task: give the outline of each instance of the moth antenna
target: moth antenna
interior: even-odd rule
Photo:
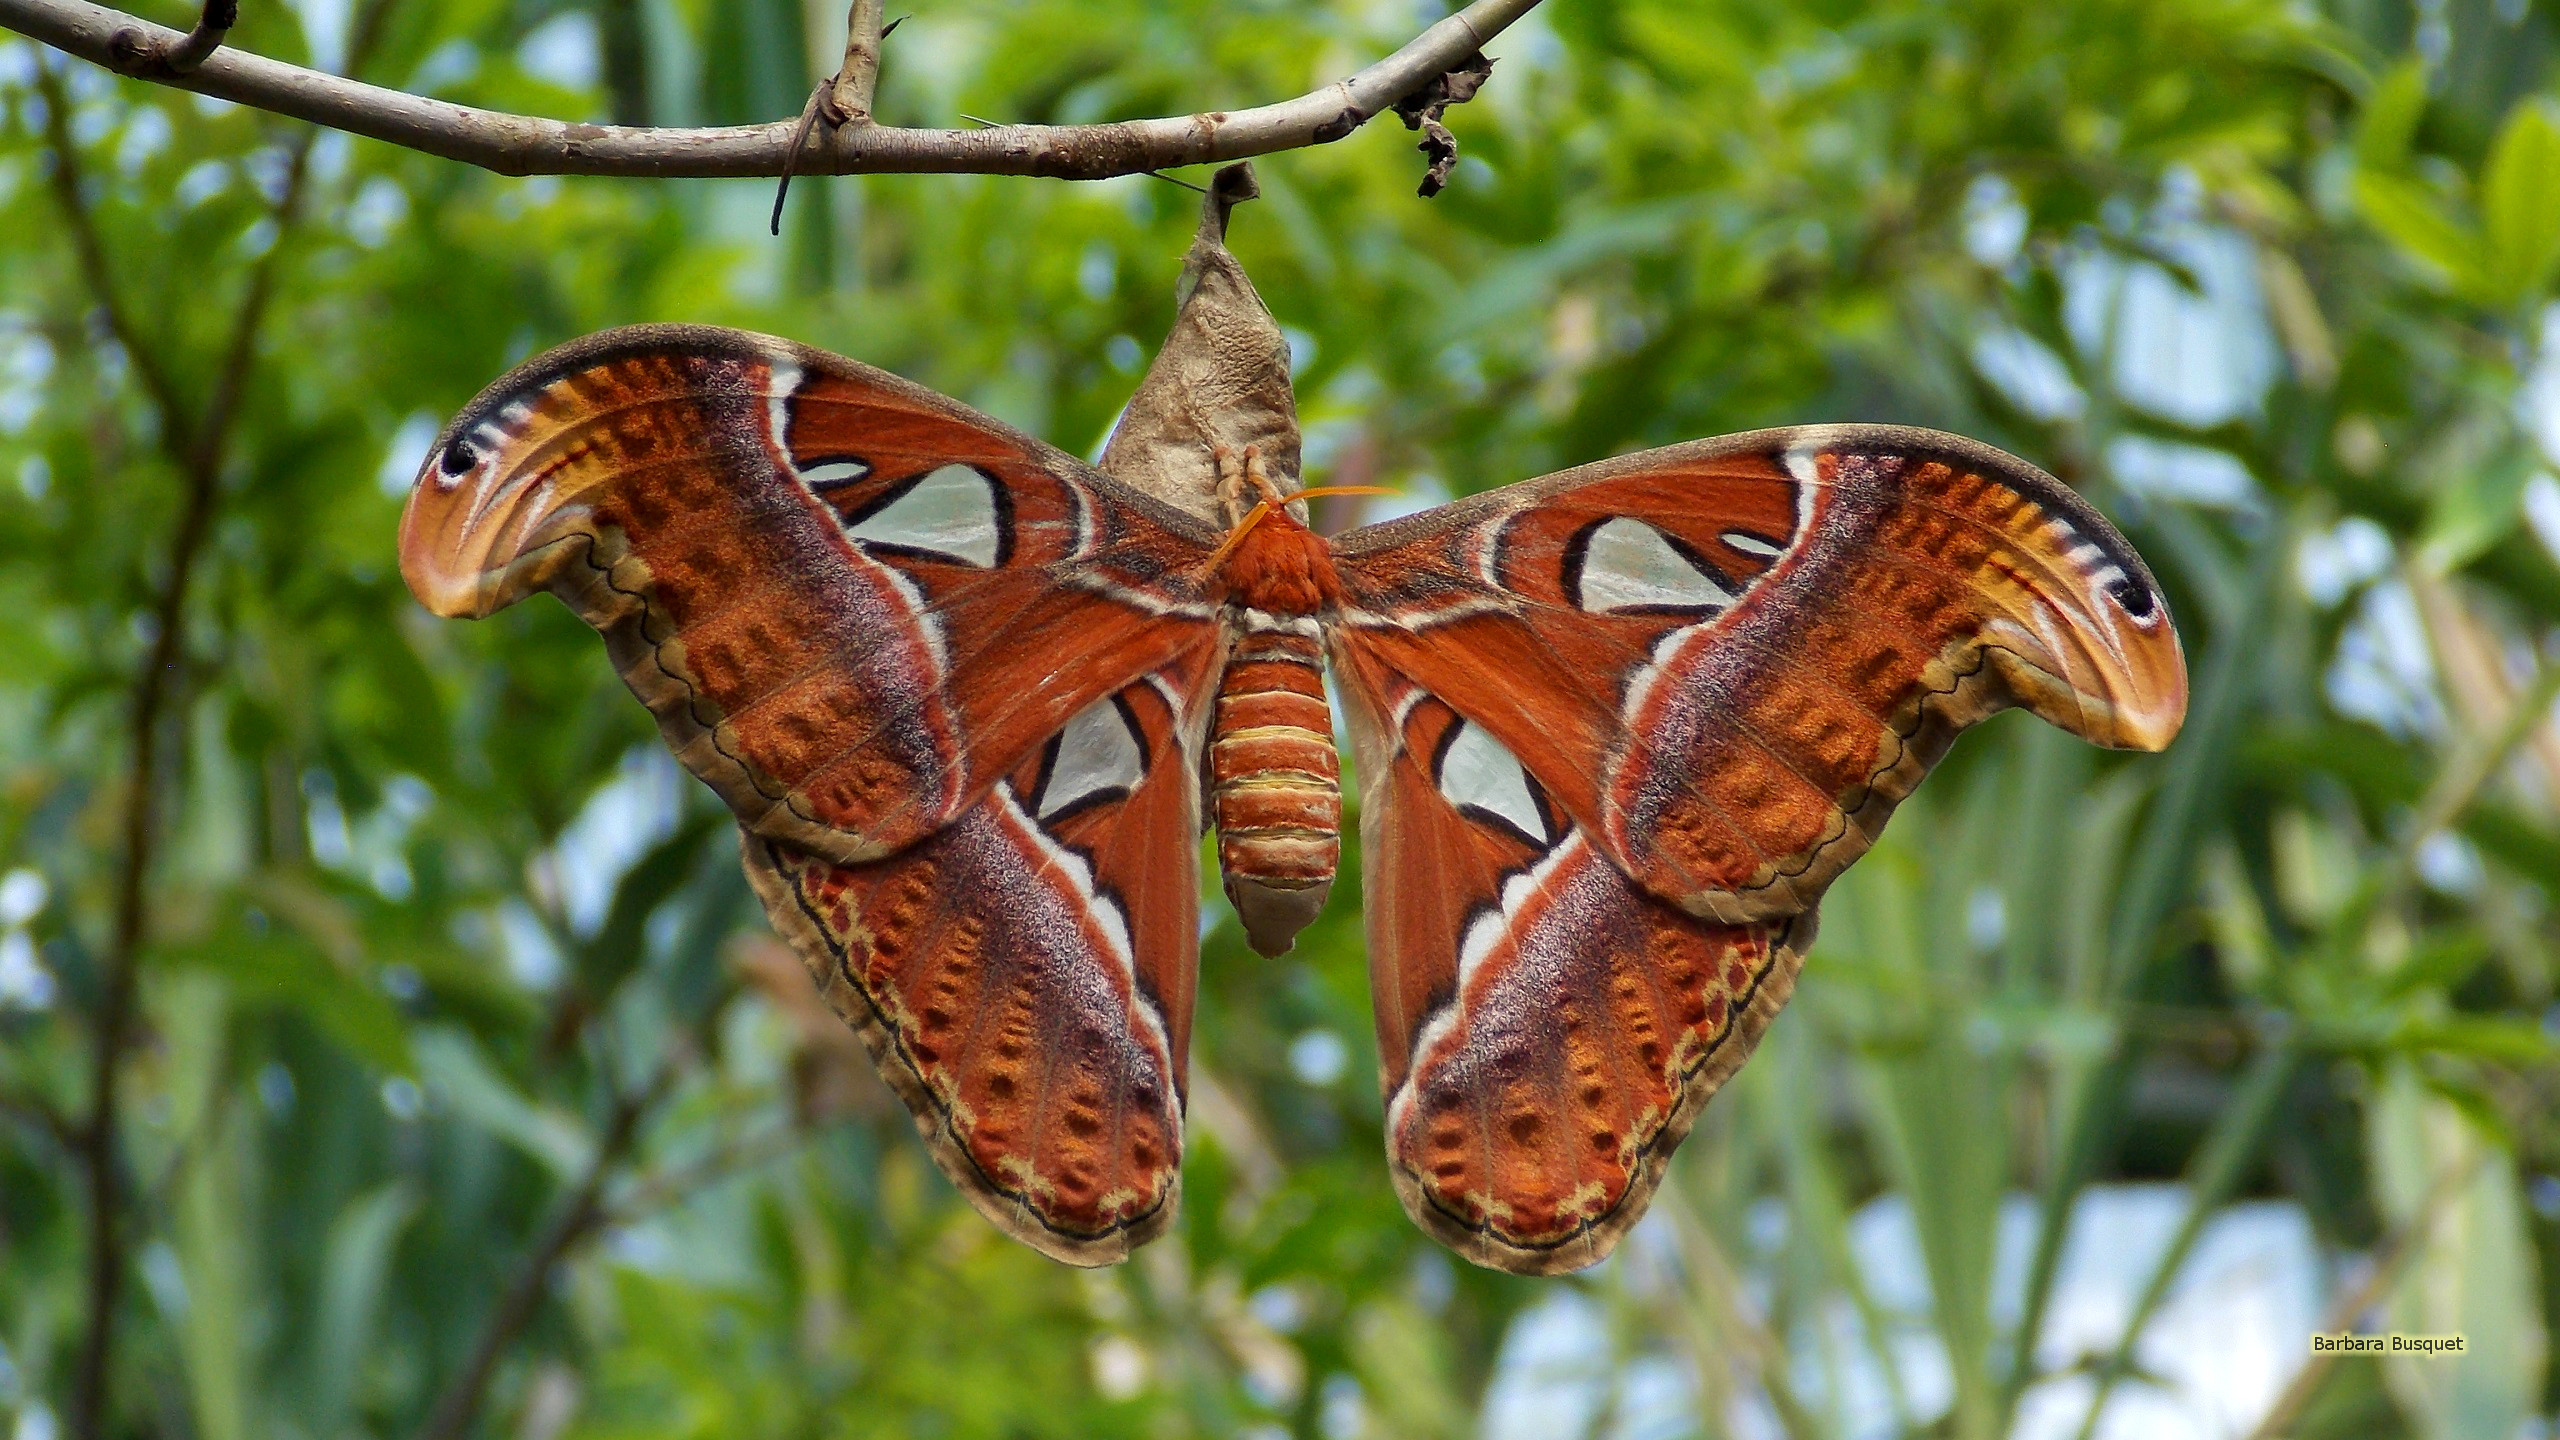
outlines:
[[[1221,544],[1210,555],[1204,563],[1204,569],[1213,575],[1223,562],[1236,548],[1275,508],[1270,500],[1257,501]]]
[[[1371,485],[1328,485],[1302,489],[1289,496],[1290,501],[1342,495],[1388,496],[1403,493],[1395,487]]]
[[[1159,170],[1150,169],[1137,172],[1206,196],[1211,193],[1207,188],[1165,173]]]

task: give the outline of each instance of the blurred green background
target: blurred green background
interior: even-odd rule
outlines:
[[[1212,905],[1180,1226],[1125,1268],[1079,1274],[1003,1239],[959,1201],[753,910],[717,803],[672,766],[585,628],[547,601],[472,626],[431,621],[402,590],[392,552],[401,492],[443,417],[527,352],[609,323],[704,320],[780,332],[889,367],[1090,455],[1164,332],[1196,197],[1154,180],[802,179],[772,240],[769,183],[510,180],[137,83],[0,38],[0,1436],[76,1435],[92,1309],[100,1080],[113,1080],[111,1349],[97,1434],[201,1437],[1322,1436],[2553,1436],[2560,1397],[2560,1121],[2553,898],[2560,883],[2560,6],[2545,0],[1553,0],[1500,39],[1448,193],[1415,199],[1421,163],[1394,123],[1264,162],[1233,242],[1293,340],[1314,480],[1384,481],[1417,504],[1654,443],[1797,420],[1898,420],[1972,433],[2041,462],[2120,520],[2170,593],[2196,681],[2187,733],[2162,757],[2105,756],[2014,714],[1971,734],[1833,896],[1796,1002],[1681,1151],[1651,1216],[1612,1262],[1567,1281],[1504,1278],[1454,1262],[1405,1221],[1385,1179],[1355,886],[1285,961],[1261,961]],[[235,44],[453,100],[570,118],[724,124],[792,114],[842,45],[838,0],[249,0]],[[1442,12],[1407,0],[920,0],[889,42],[880,109],[892,124],[1095,120],[1278,100],[1367,64]],[[2463,1332],[2461,1359],[2313,1361],[2310,1330]]]

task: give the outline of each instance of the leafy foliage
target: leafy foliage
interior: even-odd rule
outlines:
[[[1699,1129],[1627,1256],[1569,1283],[1466,1271],[1411,1229],[1384,1182],[1354,887],[1285,962],[1254,959],[1230,923],[1208,941],[1183,1224],[1121,1272],[1062,1271],[974,1219],[754,915],[714,802],[672,770],[582,626],[547,604],[461,627],[418,613],[391,564],[398,496],[440,418],[531,349],[621,321],[700,320],[779,331],[895,369],[1077,450],[1095,451],[1165,325],[1193,199],[1167,185],[928,177],[799,182],[776,243],[764,184],[505,180],[0,47],[0,1287],[0,1412],[25,1440],[79,1419],[100,1154],[117,1180],[103,1435],[1451,1434],[1545,1423],[1602,1433],[2085,1434],[2152,1391],[2140,1334],[2217,1218],[2272,1200],[2308,1218],[2344,1323],[2471,1336],[2461,1361],[2319,1364],[2236,1423],[2282,1434],[2510,1437],[2559,1402],[2543,1339],[2560,1313],[2554,884],[2560,884],[2560,565],[2560,10],[2529,3],[1636,0],[1546,7],[1502,40],[1447,194],[1414,200],[1419,165],[1390,126],[1267,162],[1233,242],[1294,339],[1315,473],[1435,499],[1639,446],[1772,423],[1851,418],[1937,424],[2037,458],[2121,518],[2170,591],[2198,682],[2188,734],[2163,758],[2101,756],[2016,717],[1971,736],[1833,897],[1797,1003]],[[792,0],[419,4],[250,8],[234,42],[453,100],[543,113],[708,124],[790,114],[833,58],[840,9]],[[1406,39],[1421,6],[961,0],[914,15],[888,44],[884,118],[1077,121],[1250,103],[1302,91]],[[2049,1325],[2090,1185],[2174,1179],[2183,1214],[2102,1341],[2058,1349]],[[1558,1314],[1601,1338],[1600,1373],[1539,1391],[1525,1355]],[[1877,1274],[1860,1239],[1879,1214],[1908,1216],[1917,1295]],[[113,1143],[93,1125],[101,1036],[113,1040]]]

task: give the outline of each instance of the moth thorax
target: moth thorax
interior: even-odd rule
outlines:
[[[1221,680],[1210,748],[1210,780],[1224,886],[1254,948],[1266,956],[1283,954],[1324,905],[1339,860],[1340,774],[1320,667],[1319,632],[1313,619],[1241,610],[1242,634]]]
[[[1228,597],[1233,604],[1279,615],[1311,615],[1339,603],[1340,583],[1327,543],[1282,509],[1265,516],[1236,542],[1220,571]]]

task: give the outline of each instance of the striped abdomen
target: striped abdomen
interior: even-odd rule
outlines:
[[[1269,956],[1287,951],[1294,936],[1322,908],[1338,863],[1340,813],[1339,767],[1320,667],[1319,630],[1312,619],[1245,610],[1239,639],[1221,681],[1210,745],[1212,812],[1219,831],[1219,856],[1227,891],[1256,950]]]

